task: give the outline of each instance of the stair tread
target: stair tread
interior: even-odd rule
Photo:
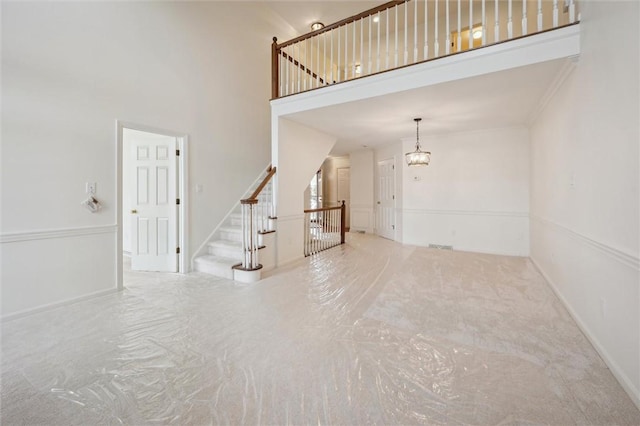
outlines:
[[[241,260],[236,258],[237,259],[231,258],[223,257],[215,255],[204,255],[196,258],[194,262],[203,262],[215,264],[223,266],[227,266],[231,267],[241,262]]]
[[[242,232],[242,230],[241,226],[237,226],[229,225],[220,228],[220,231],[231,232],[238,232],[238,233]]]
[[[238,248],[242,248],[242,243],[243,242],[224,239],[219,239],[208,243],[209,246],[226,247]]]

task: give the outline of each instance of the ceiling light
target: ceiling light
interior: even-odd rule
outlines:
[[[419,122],[423,119],[419,118],[413,118],[416,123],[416,147],[415,151],[407,153],[405,156],[408,166],[424,166],[429,165],[431,152],[422,151],[420,146],[419,139]]]
[[[316,31],[321,29],[325,27],[326,26],[322,23],[318,21],[311,23],[311,29],[312,31]]]
[[[472,33],[472,38],[474,39],[478,39],[482,38],[482,28],[476,28],[478,29],[474,29]]]

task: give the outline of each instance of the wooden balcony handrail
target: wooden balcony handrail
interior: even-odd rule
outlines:
[[[326,26],[323,28],[300,36],[277,45],[278,48],[281,49],[297,42],[305,40],[347,24],[354,22],[362,18],[364,18],[393,7],[405,3],[410,0],[394,0],[383,4],[347,18]]]
[[[339,206],[335,207],[328,207],[313,209],[306,209],[305,208],[304,213],[313,213],[327,211],[335,210],[339,210],[343,207],[342,206]]]
[[[269,182],[271,178],[275,175],[276,171],[276,167],[269,166],[267,170],[267,174],[261,183],[249,197],[241,200],[241,204],[253,204],[257,203],[257,198],[260,193]]]

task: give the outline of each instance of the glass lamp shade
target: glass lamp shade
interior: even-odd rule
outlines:
[[[416,151],[407,153],[405,156],[408,166],[425,166],[429,165],[431,152],[421,151],[419,147],[417,147]]]

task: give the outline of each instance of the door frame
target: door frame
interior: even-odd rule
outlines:
[[[188,134],[124,121],[116,119],[116,220],[117,232],[116,255],[116,275],[118,291],[123,289],[123,198],[123,129],[128,129],[157,134],[176,138],[176,145],[181,154],[177,157],[177,178],[176,193],[180,201],[177,214],[178,245],[180,249],[178,256],[178,273],[188,273],[189,248],[188,243],[188,220],[189,216],[188,183]]]

